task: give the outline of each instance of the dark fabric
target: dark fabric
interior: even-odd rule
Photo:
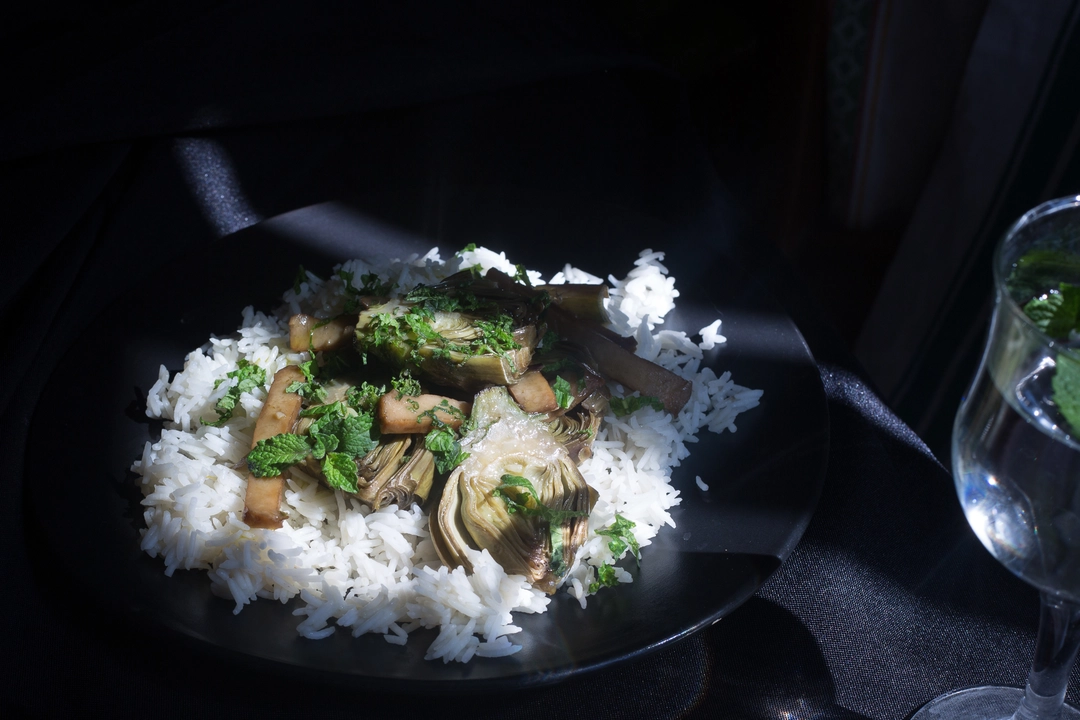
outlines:
[[[361,20],[349,4],[332,16],[271,3],[190,4],[174,13],[130,2],[70,20],[59,40],[32,17],[9,50],[25,65],[51,58],[39,83],[26,76],[10,87],[16,111],[2,116],[3,230],[5,253],[3,385],[0,446],[4,459],[0,570],[3,574],[0,709],[6,717],[154,716],[163,718],[301,716],[533,718],[774,718],[899,719],[943,690],[987,682],[1022,684],[1033,647],[1037,594],[993,562],[966,528],[945,469],[873,393],[788,266],[759,239],[715,174],[687,114],[679,82],[609,42],[602,25],[577,10],[524,10],[524,4],[471,4],[467,20],[444,13],[412,26],[403,11],[340,42]],[[72,334],[122,292],[125,274],[166,264],[183,243],[208,246],[225,233],[308,203],[341,197],[422,229],[437,227],[439,204],[459,188],[512,187],[527,192],[576,195],[637,208],[708,242],[722,243],[770,287],[801,328],[818,360],[829,401],[832,447],[821,504],[801,543],[755,598],[712,627],[642,658],[537,690],[476,698],[388,697],[248,670],[199,646],[164,642],[127,630],[125,618],[102,613],[54,573],[24,515],[25,484],[42,481],[41,458],[22,457],[36,399]],[[292,42],[291,62],[258,65],[248,55]],[[362,72],[377,51],[392,59],[415,58],[415,64],[384,61],[376,74]],[[333,20],[334,52],[322,57],[317,40]],[[228,105],[228,117],[197,115],[209,99]],[[166,78],[175,88],[148,92],[146,78]],[[239,685],[268,689],[257,695],[241,694]],[[397,197],[389,208],[372,199]],[[95,549],[79,548],[91,564]]]
[[[939,455],[948,453],[953,414],[979,362],[990,314],[992,250],[1009,226],[1023,213],[1044,201],[1080,192],[1080,101],[1074,91],[1080,79],[1080,2],[1061,0],[1040,4],[996,0],[990,3],[967,65],[966,76],[955,101],[951,125],[914,214],[908,219],[904,237],[861,333],[856,352],[891,405]]]

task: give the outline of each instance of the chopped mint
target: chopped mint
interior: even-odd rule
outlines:
[[[554,393],[556,401],[559,407],[563,409],[569,408],[574,396],[573,390],[569,382],[564,377],[559,376],[552,385],[552,389]]]
[[[425,444],[434,456],[436,467],[440,473],[448,473],[468,457],[468,453],[463,452],[455,434],[453,430],[447,427],[435,427],[425,435]]]
[[[632,413],[643,407],[648,406],[660,411],[664,410],[663,404],[658,398],[651,396],[633,396],[624,398],[614,397],[610,398],[610,407],[615,415],[621,417]]]
[[[613,587],[617,585],[618,581],[615,574],[615,567],[611,564],[606,563],[596,568],[597,580],[589,585],[588,593],[595,593],[602,587]]]
[[[224,396],[217,401],[215,409],[219,417],[213,421],[202,420],[203,424],[220,428],[230,418],[241,395],[264,385],[266,381],[265,371],[257,365],[250,363],[244,359],[240,359],[237,364],[237,369],[229,372],[226,377],[215,382],[215,389],[226,379],[235,379],[236,383],[229,388]]]
[[[520,512],[525,515],[540,517],[554,524],[560,524],[573,517],[586,516],[588,512],[571,510],[561,510],[549,507],[539,501],[537,491],[527,478],[504,473],[501,477],[501,484],[494,489],[493,494],[504,499],[509,513]],[[506,491],[513,489],[512,494]]]
[[[412,377],[410,370],[404,368],[399,375],[391,380],[391,385],[397,392],[397,399],[401,399],[404,396],[416,397],[421,395],[423,392],[419,381]]]
[[[640,549],[639,544],[631,531],[635,523],[616,513],[615,520],[611,526],[596,531],[596,534],[612,538],[608,546],[616,558],[620,558],[627,548],[631,549],[635,557],[640,561]]]
[[[564,546],[562,535],[563,524],[570,518],[588,515],[583,511],[560,510],[546,506],[540,502],[535,488],[527,478],[504,473],[501,478],[502,484],[495,488],[493,494],[498,497],[502,497],[507,507],[507,511],[512,514],[519,512],[524,515],[537,517],[548,522],[548,529],[551,546],[550,566],[553,572],[558,575],[564,574],[566,570]],[[512,494],[506,491],[512,489]]]
[[[305,382],[295,381],[286,388],[286,392],[298,394],[303,398],[317,403],[325,400],[327,396],[326,391],[316,378],[319,368],[316,360],[313,358],[297,366],[305,376]]]
[[[380,397],[387,392],[384,386],[376,386],[365,381],[359,386],[351,386],[346,392],[346,401],[348,405],[359,412],[369,411],[374,409]]]
[[[515,264],[515,272],[513,276],[514,280],[529,287],[533,287],[528,275],[526,268],[521,264]]]
[[[373,449],[378,442],[372,437],[373,417],[369,414],[361,414],[354,416],[348,416],[342,422],[342,432],[339,445],[340,451],[352,456],[364,456]]]

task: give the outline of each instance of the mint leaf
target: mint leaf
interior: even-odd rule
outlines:
[[[660,411],[664,410],[663,404],[658,398],[650,396],[633,396],[625,398],[612,397],[609,404],[611,409],[615,415],[621,417],[630,414],[643,407],[648,406]]]
[[[308,400],[316,403],[323,402],[327,396],[326,391],[316,379],[319,370],[317,362],[314,358],[297,366],[305,376],[305,382],[295,381],[286,388],[286,393],[295,393]]]
[[[596,534],[613,538],[608,544],[609,548],[617,558],[621,556],[629,546],[636,558],[640,561],[640,549],[639,544],[631,531],[635,523],[616,513],[615,520],[611,526],[596,531]]]
[[[348,405],[358,412],[364,412],[372,410],[375,408],[379,399],[386,391],[385,386],[374,386],[365,381],[359,386],[350,386],[346,392],[346,401]]]
[[[596,568],[597,576],[597,581],[591,583],[588,589],[589,593],[595,593],[602,587],[613,587],[619,584],[616,578],[614,565],[606,563]]]
[[[540,502],[535,488],[528,479],[520,476],[505,474],[501,476],[501,484],[494,489],[493,494],[503,498],[507,505],[508,513],[521,512],[526,515],[541,517],[553,524],[560,524],[573,517],[587,516],[587,511],[561,510],[549,507]],[[517,488],[513,497],[506,490],[512,488]]]
[[[1080,255],[1062,250],[1044,248],[1030,251],[1016,261],[1006,285],[1011,295],[1021,303],[1030,298],[1039,296],[1049,288],[1054,287],[1064,277],[1077,277],[1080,273]]]
[[[310,417],[321,418],[330,415],[340,417],[344,417],[344,405],[339,401],[321,405],[314,405],[300,412],[300,417]]]
[[[551,545],[551,550],[550,565],[552,572],[559,576],[563,575],[567,569],[564,554],[563,534],[562,532],[563,524],[549,521],[549,533]]]
[[[310,452],[309,444],[304,438],[290,433],[284,433],[259,441],[246,457],[249,470],[257,477],[271,477],[279,475],[289,466],[304,460]]]
[[[327,483],[332,487],[351,493],[356,493],[358,489],[357,479],[358,475],[357,467],[353,458],[348,453],[331,452],[322,460],[321,467]]]
[[[453,430],[435,427],[425,435],[425,445],[433,454],[437,470],[441,473],[448,473],[468,457],[468,453],[463,452]]]
[[[515,272],[513,276],[514,280],[529,287],[533,286],[528,276],[526,268],[521,264],[515,264]]]
[[[1065,283],[1060,283],[1059,290],[1045,293],[1029,301],[1023,308],[1026,315],[1044,332],[1051,337],[1060,338],[1067,337],[1070,331],[1076,328],[1080,317],[1080,287]]]
[[[371,432],[373,425],[373,419],[370,413],[347,417],[343,420],[339,446],[340,451],[351,456],[364,456],[378,444],[372,437]]]
[[[217,427],[221,427],[231,417],[241,395],[264,385],[266,381],[266,373],[262,368],[241,358],[237,364],[237,369],[229,372],[226,377],[215,382],[215,389],[226,379],[233,379],[237,381],[215,405],[215,411],[218,415],[217,419],[213,421],[202,420],[202,424]]]
[[[1056,370],[1051,382],[1054,402],[1071,427],[1073,435],[1080,435],[1080,362],[1066,355],[1059,353],[1056,358]]]
[[[501,478],[502,484],[494,489],[493,494],[503,499],[506,504],[508,513],[513,514],[519,512],[524,515],[537,517],[548,522],[548,529],[551,546],[550,567],[555,574],[562,575],[566,570],[562,532],[563,525],[569,518],[587,515],[586,511],[560,510],[546,506],[540,502],[535,488],[527,478],[504,473]],[[512,488],[516,489],[513,494],[506,492]]]
[[[424,393],[419,382],[413,378],[410,370],[404,368],[399,375],[391,379],[391,385],[397,392],[397,400],[404,396],[416,397]]]
[[[573,390],[569,382],[564,377],[559,376],[551,386],[557,403],[560,408],[565,409],[569,407],[574,397]]]
[[[367,296],[387,296],[394,287],[394,283],[382,281],[376,273],[368,273],[361,275],[361,288],[356,288],[353,284],[354,272],[339,270],[338,277],[343,281],[346,298],[343,311],[350,314],[359,311],[361,302],[360,298]]]

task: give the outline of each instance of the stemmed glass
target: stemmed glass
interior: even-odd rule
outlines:
[[[955,486],[967,520],[984,546],[1011,571],[1041,591],[1041,613],[1034,658],[1025,689],[986,686],[950,692],[925,705],[911,719],[947,718],[973,720],[1080,718],[1080,711],[1063,704],[1069,673],[1080,644],[1080,339],[1065,318],[1072,312],[1080,317],[1080,200],[1079,196],[1049,201],[1026,213],[1010,228],[997,247],[994,257],[995,304],[989,335],[980,366],[958,412],[953,430],[952,453]],[[1060,283],[1078,286],[1074,301],[1071,289]]]

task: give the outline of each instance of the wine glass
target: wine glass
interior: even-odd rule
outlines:
[[[955,691],[939,697],[920,709],[911,719],[947,718],[973,720],[1080,718],[1080,711],[1063,704],[1069,673],[1080,644],[1080,335],[1070,332],[1069,314],[1080,315],[1080,200],[1080,196],[1048,201],[1025,214],[1007,232],[994,251],[995,306],[986,347],[979,367],[956,416],[952,442],[954,481],[966,518],[983,545],[1012,572],[1041,591],[1041,611],[1034,658],[1025,689],[987,686]],[[1072,289],[1062,283],[1078,286],[1074,303]]]

